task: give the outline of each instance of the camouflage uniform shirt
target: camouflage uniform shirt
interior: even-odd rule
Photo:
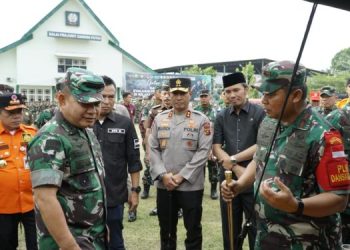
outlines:
[[[105,193],[103,180],[104,176],[104,172],[101,152],[99,144],[91,129],[80,129],[75,127],[66,121],[59,111],[55,117],[44,126],[28,146],[28,161],[31,169],[32,183],[33,188],[44,186],[53,186],[58,188],[57,198],[63,210],[68,227],[79,245],[83,249],[105,249],[106,213]],[[48,231],[40,215],[40,210],[36,206],[36,220],[38,232],[38,243],[39,249],[58,249],[58,246]]]
[[[318,106],[319,107],[314,107],[312,108],[324,117],[330,113],[334,110],[338,109],[337,108],[334,104],[331,108],[326,108]]]
[[[212,123],[214,123],[216,115],[216,112],[214,108],[210,105],[208,107],[204,107],[200,105],[199,105],[193,109],[201,112],[207,116]]]
[[[341,109],[337,109],[332,112],[328,115],[326,116],[326,120],[327,120],[337,129],[338,129],[341,134],[343,138],[344,143],[345,153],[348,157],[348,162],[350,162],[350,103],[346,103],[344,107]],[[343,213],[350,215],[350,202],[349,202],[346,209]],[[350,229],[350,224],[349,227]]]
[[[319,174],[321,170],[329,171],[334,170],[331,166],[336,166],[339,160],[347,170],[347,163],[345,157],[337,158],[334,155],[332,140],[336,138],[338,143],[338,147],[343,148],[339,133],[332,131],[327,123],[308,106],[297,118],[294,123],[287,126],[282,126],[280,132],[277,136],[262,180],[264,180],[278,176],[285,185],[289,187],[295,197],[304,198],[312,197],[323,192],[326,185],[322,182]],[[320,218],[304,216],[299,216],[276,209],[270,206],[258,193],[255,209],[257,214],[257,233],[255,249],[325,249],[340,249],[340,222],[338,213],[333,215]],[[265,118],[260,127],[257,140],[258,148],[254,159],[257,165],[256,181],[261,178],[265,158],[277,121],[270,118]],[[349,194],[348,185],[335,188],[327,190],[338,194]],[[254,188],[257,193],[257,181]],[[330,176],[323,174],[327,180]],[[337,133],[338,137],[333,135]]]
[[[49,108],[40,112],[36,119],[35,118],[34,125],[39,129],[43,126],[54,116],[58,109],[59,108]]]

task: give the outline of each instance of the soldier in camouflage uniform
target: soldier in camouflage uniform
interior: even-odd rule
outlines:
[[[34,120],[34,125],[39,129],[43,126],[50,120],[54,117],[55,114],[58,109],[56,108],[49,108],[40,112],[37,117],[35,121]]]
[[[316,111],[321,114],[321,116],[325,117],[327,115],[337,108],[335,104],[337,99],[336,95],[335,91],[336,92],[335,88],[331,86],[325,86],[321,88],[320,93],[320,106],[312,108]]]
[[[193,109],[201,112],[207,116],[212,124],[212,126],[215,121],[216,115],[216,111],[210,103],[211,97],[208,89],[202,89],[199,96],[200,98],[200,105],[197,106]],[[218,198],[217,191],[217,184],[219,180],[218,172],[218,168],[217,168],[215,163],[211,158],[211,154],[210,156],[207,163],[207,164],[209,175],[209,181],[211,184],[211,191],[210,193],[211,199],[216,199]]]
[[[341,109],[337,109],[333,111],[328,115],[326,116],[326,120],[328,120],[335,128],[339,130],[343,138],[345,153],[347,156],[348,162],[350,162],[350,103],[346,103]],[[345,211],[341,213],[342,229],[342,239],[344,244],[350,244],[350,203],[349,201],[347,207]]]
[[[135,116],[135,123],[139,123],[140,121],[142,109],[143,108],[142,105],[142,98],[137,98],[135,105],[136,109]]]
[[[221,188],[224,199],[231,200],[234,195],[244,190],[246,186],[254,182],[256,174],[255,192],[258,192],[255,207],[257,218],[257,235],[255,249],[341,249],[340,222],[339,212],[345,208],[350,185],[348,166],[341,137],[338,131],[331,129],[327,122],[318,115],[306,103],[306,69],[299,65],[290,95],[286,97],[295,63],[288,61],[272,62],[263,68],[262,85],[258,88],[263,94],[262,104],[264,105],[268,117],[264,119],[260,127],[257,140],[258,149],[254,158],[238,181],[233,181],[229,184],[223,181]],[[286,109],[281,121],[281,126],[275,141],[271,142],[273,135],[285,98],[288,98]],[[272,149],[264,174],[263,169],[265,165],[264,159],[271,144]],[[261,177],[263,181],[258,191],[257,184]]]
[[[148,118],[146,119],[145,124],[146,132],[145,141],[148,142],[148,138],[151,132],[151,127],[156,116],[164,111],[172,108],[171,103],[170,96],[170,92],[169,86],[165,85],[161,88],[160,96],[162,103],[158,105],[153,106],[149,112]],[[151,176],[150,173],[150,167],[148,164],[148,169],[145,170],[143,178],[144,183],[145,190],[146,188],[148,189],[143,191],[147,196],[148,197],[150,186],[151,185],[153,185],[153,181]],[[145,156],[146,162],[149,162],[149,147],[147,142],[146,145]],[[156,207],[150,211],[149,215],[152,216],[156,216],[157,214],[157,209]],[[182,215],[182,211],[180,209],[179,213],[179,217],[183,216]]]
[[[37,116],[34,122],[34,125],[39,129],[43,126],[50,120],[54,117],[55,113],[58,111],[58,107],[54,104],[52,104],[51,107],[49,107],[41,111]],[[62,90],[63,86],[64,88],[63,79],[61,79],[56,85],[56,93],[57,93]]]
[[[143,191],[141,195],[141,199],[146,199],[149,197],[149,193],[150,187],[153,183],[149,170],[150,169],[149,160],[146,156],[146,144],[148,143],[146,137],[147,128],[145,124],[150,114],[150,112],[151,108],[162,103],[161,94],[161,90],[162,86],[158,84],[155,88],[154,97],[154,101],[150,100],[150,102],[146,105],[144,107],[142,111],[142,115],[140,121],[140,130],[142,138],[142,145],[145,152],[144,162],[145,166],[145,168],[144,173],[142,178],[144,189],[143,187]]]
[[[103,180],[104,172],[101,150],[98,141],[90,128],[95,122],[98,115],[102,98],[101,92],[104,87],[103,79],[88,71],[76,68],[69,68],[64,81],[65,87],[56,94],[60,109],[56,116],[46,124],[28,146],[28,162],[30,166],[36,206],[36,218],[38,233],[38,244],[40,249],[86,249],[90,250],[97,249],[107,249],[106,210],[105,188]]]

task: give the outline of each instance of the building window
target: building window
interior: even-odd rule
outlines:
[[[46,101],[52,101],[52,92],[51,87],[29,87],[31,88],[26,87],[22,89],[21,87],[19,90],[19,92],[27,96],[27,101],[30,102],[41,101],[39,102]]]
[[[64,73],[66,72],[68,68],[73,67],[79,67],[77,68],[87,69],[86,65],[86,61],[85,59],[81,59],[63,58],[58,58],[58,73]]]

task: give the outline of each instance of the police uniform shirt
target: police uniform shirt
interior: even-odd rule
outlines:
[[[233,107],[231,106],[225,109],[218,113],[215,121],[214,130],[213,144],[218,144],[225,145],[224,151],[228,153],[229,155],[233,155],[245,150],[256,143],[257,135],[260,124],[265,116],[265,113],[262,107],[251,103],[247,101],[244,105],[237,116],[235,112]],[[240,163],[241,166],[247,166],[250,161],[245,161]]]
[[[157,115],[152,125],[150,137],[149,136],[151,174],[153,181],[161,174],[170,172],[174,174],[178,174],[184,177],[184,182],[176,189],[179,191],[195,191],[204,189],[204,168],[208,159],[208,155],[212,144],[212,130],[209,119],[201,113],[193,110],[189,111],[184,115],[179,117],[174,115],[172,110],[167,110]],[[158,188],[165,188],[162,182],[158,182]]]
[[[102,125],[98,120],[95,124],[93,130],[101,146],[106,175],[105,180],[107,199],[107,206],[112,207],[126,202],[128,198],[127,181],[127,173],[133,173],[138,172],[143,168],[140,161],[139,142],[134,126],[129,118],[118,114],[114,112],[110,112],[103,122]]]

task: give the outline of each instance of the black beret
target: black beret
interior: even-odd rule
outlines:
[[[239,72],[237,72],[224,76],[223,77],[223,84],[224,88],[226,88],[233,85],[241,83],[246,83],[245,77],[244,77],[243,73]]]

